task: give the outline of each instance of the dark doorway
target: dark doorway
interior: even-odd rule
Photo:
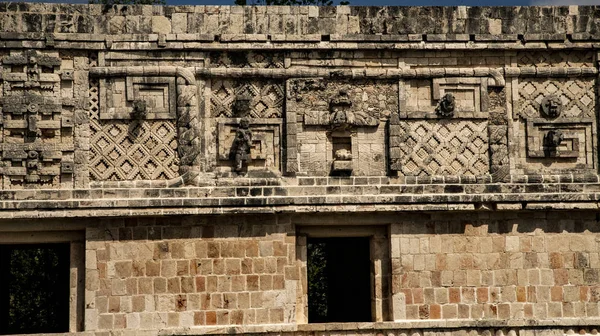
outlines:
[[[351,238],[309,238],[307,242],[308,291],[309,323],[340,322],[367,322],[372,321],[371,308],[370,269],[370,250],[368,237]]]
[[[69,332],[70,248],[70,243],[62,243],[60,244],[0,245],[0,334],[48,333]]]

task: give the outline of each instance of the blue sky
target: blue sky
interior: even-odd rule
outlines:
[[[600,0],[350,0],[351,5],[362,6],[368,5],[373,6],[392,6],[396,5],[407,6],[455,6],[459,5],[474,6],[516,6],[539,5],[570,5],[574,4],[585,5],[600,5]],[[168,5],[194,4],[199,5],[229,5],[233,4],[234,0],[167,0]],[[44,2],[87,3],[87,0],[67,0],[61,1],[45,0]],[[334,3],[338,3],[340,0],[334,0]]]

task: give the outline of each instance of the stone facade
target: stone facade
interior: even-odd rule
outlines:
[[[598,7],[344,7],[115,6],[0,3],[0,96],[1,126],[0,244],[71,242],[69,332],[92,335],[142,335],[259,333],[281,335],[515,336],[597,334],[600,323],[600,179],[598,173]],[[367,237],[371,322],[309,324],[309,245],[312,238]]]

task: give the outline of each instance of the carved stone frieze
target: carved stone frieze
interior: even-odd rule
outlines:
[[[210,67],[235,68],[284,68],[284,58],[282,53],[277,53],[265,51],[232,51],[226,52],[216,51],[210,53]]]
[[[145,105],[145,119],[174,119],[176,115],[176,98],[175,77],[152,77],[128,76],[124,78],[117,77],[113,78],[100,79],[100,105],[102,108],[99,115],[100,119],[131,119],[133,114],[139,106],[142,101]]]
[[[397,82],[369,80],[349,80],[308,78],[288,80],[288,99],[286,105],[286,129],[291,132],[287,137],[287,158],[286,163],[288,172],[295,170],[317,175],[338,175],[338,172],[349,172],[353,175],[370,175],[383,173],[386,168],[384,144],[385,122],[398,107]],[[350,154],[351,159],[341,159],[337,154],[341,149]]]
[[[74,75],[73,65],[68,59],[63,61],[58,52],[47,53],[34,50],[27,50],[22,52],[14,52],[2,58],[2,79],[4,83],[0,102],[2,113],[2,142],[3,182],[4,188],[23,188],[58,187],[72,183],[74,171],[60,169],[63,162],[72,162],[74,149],[72,137],[74,124],[73,116],[76,109],[81,108],[82,102],[73,99],[73,92],[67,88],[73,87]]]
[[[3,76],[3,80],[8,83],[7,90],[25,90],[34,89],[46,91],[53,91],[60,80],[60,73],[56,72],[54,68],[58,69],[61,65],[61,61],[59,57],[42,53],[36,50],[28,50],[20,53],[14,53],[3,58],[2,63],[8,71]]]
[[[211,82],[210,107],[211,117],[228,118],[236,117],[236,109],[235,105],[243,96],[248,102],[248,107],[245,112],[249,116],[253,118],[281,118],[283,109],[284,95],[283,83],[279,81],[269,80],[258,80],[254,81],[246,80],[220,79],[215,78]]]
[[[596,98],[594,90],[594,78],[519,78],[518,87],[518,104],[515,108],[515,117],[519,116],[523,118],[537,118],[545,110],[544,103],[550,102],[546,97],[553,96],[552,102],[556,107],[561,106],[560,111],[560,118],[567,118],[593,117]],[[557,100],[561,100],[559,104]]]
[[[584,118],[573,121],[550,121],[540,118],[528,119],[527,126],[527,156],[531,158],[541,158],[550,157],[563,159],[565,165],[571,165],[576,164],[581,168],[593,168],[593,154],[591,150],[592,139],[595,133],[593,129],[593,120],[589,118]]]
[[[198,170],[199,141],[198,118],[193,111],[197,106],[195,79],[192,73],[183,68],[171,67],[157,67],[152,70],[146,69],[146,74],[155,74],[156,76],[140,77],[145,67],[109,68],[95,68],[93,74],[106,82],[106,86],[100,85],[99,89],[89,91],[98,94],[99,106],[91,115],[92,145],[90,153],[90,170],[92,180],[100,181],[113,180],[170,180],[183,176],[191,178],[190,174]]]
[[[552,67],[559,67],[563,68],[574,67],[588,67],[594,65],[594,56],[593,52],[584,50],[557,50],[552,52],[540,51],[522,51],[518,52],[516,57],[518,66],[523,67],[534,66],[539,68]]]
[[[281,121],[274,119],[258,119],[245,117],[241,118],[220,119],[218,123],[218,131],[217,135],[218,141],[218,171],[224,174],[228,173],[232,166],[234,171],[252,176],[263,174],[270,176],[279,176],[281,164],[281,140],[282,132]]]
[[[446,175],[482,175],[489,172],[487,121],[449,120],[442,120],[404,121],[398,120],[396,125],[392,124],[394,128],[392,150],[399,153],[393,153],[392,169],[396,169],[404,175],[411,176]]]
[[[520,77],[518,81],[518,92],[515,115],[518,116],[516,131],[527,136],[518,138],[526,140],[521,143],[520,148],[517,167],[526,172],[564,172],[575,169],[579,171],[592,171],[595,167],[595,156],[592,149],[596,142],[596,95],[594,91],[595,79],[591,77],[575,78],[547,77],[536,78]]]

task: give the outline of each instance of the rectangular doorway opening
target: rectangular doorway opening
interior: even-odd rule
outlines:
[[[0,334],[52,333],[69,332],[70,276],[70,243],[53,243],[51,244],[20,244],[0,245]]]
[[[308,323],[344,322],[372,322],[370,260],[370,237],[324,238],[309,238],[307,240],[308,305]]]

